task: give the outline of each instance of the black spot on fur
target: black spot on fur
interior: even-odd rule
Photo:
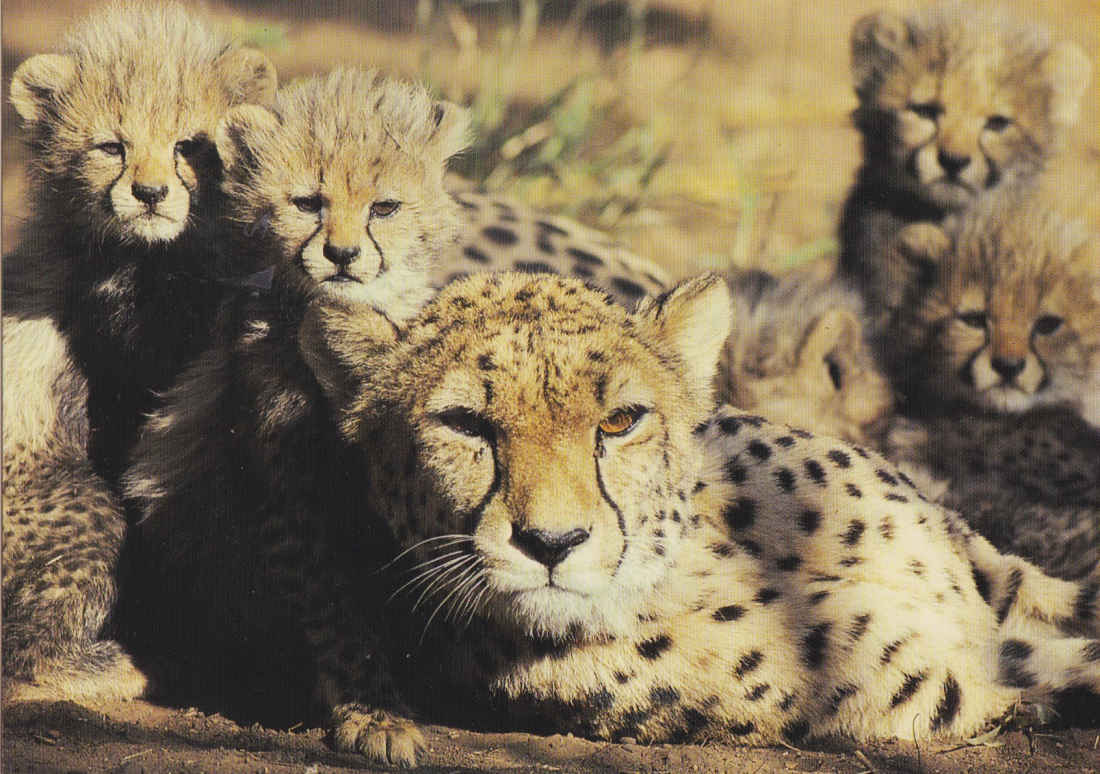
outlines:
[[[587,351],[587,358],[592,361],[597,362],[606,362],[606,355],[600,351],[592,350]]]
[[[750,721],[742,723],[732,723],[727,727],[730,734],[734,736],[745,736],[755,732],[755,725]]]
[[[568,231],[550,222],[542,220],[539,220],[534,223],[538,228],[552,234],[560,236],[568,236]]]
[[[822,590],[815,592],[808,597],[808,600],[811,605],[816,605],[823,601],[830,595],[829,591]]]
[[[786,435],[775,439],[775,443],[779,446],[783,448],[791,448],[795,444],[795,440],[791,435]]]
[[[778,559],[776,563],[778,569],[782,571],[794,571],[798,569],[801,564],[801,558],[795,554]]]
[[[1100,641],[1092,641],[1085,645],[1082,651],[1082,656],[1085,661],[1090,662],[1095,662],[1100,661]]]
[[[630,680],[630,676],[620,671],[616,671],[613,675],[617,683],[621,684],[625,684]]]
[[[759,558],[762,554],[763,550],[760,544],[752,540],[745,539],[736,541],[739,546],[748,554],[753,558]]]
[[[880,468],[876,470],[877,477],[884,483],[890,486],[897,486],[898,482],[897,478],[885,469]]]
[[[781,732],[784,739],[791,744],[797,744],[803,740],[808,735],[810,728],[808,722],[804,720],[796,720],[784,726]]]
[[[809,459],[804,461],[804,469],[811,480],[815,483],[821,485],[825,485],[826,481],[826,476],[824,468],[815,460]]]
[[[781,596],[781,592],[774,588],[766,587],[757,592],[757,593],[754,597],[754,601],[765,606]]]
[[[482,233],[485,238],[498,245],[507,246],[513,245],[518,241],[518,237],[515,232],[510,229],[504,228],[497,226],[490,226],[483,229]]]
[[[737,462],[736,458],[728,461],[725,466],[725,477],[731,484],[738,485],[743,484],[747,478],[747,470]]]
[[[1002,683],[1009,686],[1024,689],[1034,687],[1037,683],[1036,676],[1023,668],[1022,662],[1030,658],[1033,651],[1032,646],[1022,640],[1014,639],[1007,639],[1001,644],[999,659],[999,678]]]
[[[972,564],[972,573],[976,588],[979,594],[988,605],[991,598],[991,591],[988,579],[984,573],[975,565]]]
[[[730,417],[725,417],[718,421],[718,425],[721,431],[726,434],[732,436],[737,434],[741,427],[741,423],[736,418]]]
[[[872,617],[870,613],[864,613],[855,617],[848,632],[850,638],[854,641],[861,639],[868,629],[870,621]]]
[[[594,276],[594,273],[592,269],[582,264],[575,264],[571,269],[571,274],[579,278],[590,278]]]
[[[851,460],[849,455],[844,451],[837,449],[832,449],[827,454],[828,458],[838,467],[843,468],[849,468],[851,465]]]
[[[931,722],[931,729],[935,731],[949,725],[955,718],[959,711],[961,703],[961,690],[959,684],[949,672],[943,684],[943,693]]]
[[[846,546],[853,547],[858,544],[865,530],[865,524],[859,520],[851,520],[849,527],[843,536],[843,541]]]
[[[831,628],[831,623],[825,622],[813,626],[803,639],[802,646],[802,659],[806,666],[812,669],[819,669],[824,662],[828,643],[828,633]]]
[[[911,559],[907,564],[907,569],[913,574],[921,578],[925,573],[925,567],[924,563],[916,559]]]
[[[478,356],[477,361],[478,368],[482,370],[492,370],[496,367],[493,361],[491,354],[487,353],[484,353]]]
[[[849,556],[841,560],[839,564],[844,567],[851,567],[862,563],[862,558],[857,556]]]
[[[569,247],[566,252],[571,256],[582,263],[594,266],[604,266],[604,261],[590,252],[573,247]]]
[[[755,501],[749,498],[737,498],[739,499],[726,507],[723,514],[725,520],[731,529],[738,530],[746,529],[750,527],[754,524],[756,516],[756,505]]]
[[[557,270],[549,264],[539,261],[515,261],[513,265],[517,272],[533,274],[558,274]]]
[[[895,653],[905,644],[906,640],[896,640],[886,645],[883,649],[882,655],[880,657],[880,663],[884,666],[890,663]]]
[[[888,516],[882,519],[879,525],[879,532],[885,540],[892,540],[894,533],[894,527],[892,519]]]
[[[858,690],[858,686],[850,683],[836,687],[830,696],[828,705],[825,712],[829,715],[834,715],[838,713],[842,702],[847,698],[855,694]]]
[[[757,439],[755,439],[747,445],[747,450],[753,457],[762,462],[770,458],[772,454],[771,448],[767,444]]]
[[[743,616],[746,610],[743,606],[734,604],[719,608],[713,613],[712,618],[718,622],[729,622],[738,620]]]
[[[707,546],[715,555],[724,558],[728,558],[736,553],[736,549],[732,543],[713,543]]]
[[[915,694],[925,680],[927,675],[924,671],[914,675],[906,674],[905,679],[899,689],[893,696],[890,703],[891,708],[897,707],[911,699]]]
[[[639,298],[645,295],[645,291],[643,287],[636,283],[628,279],[620,277],[613,277],[611,281],[612,286],[621,293],[633,299]]]
[[[640,655],[649,660],[654,660],[658,658],[671,647],[672,643],[671,639],[666,635],[661,635],[644,641],[637,644],[637,649]]]
[[[856,498],[861,498],[862,494],[861,490],[853,483],[847,483],[845,486],[846,491],[849,496]]]
[[[1094,616],[1093,606],[1097,599],[1098,594],[1100,594],[1100,580],[1090,580],[1082,585],[1075,601],[1074,606],[1074,621],[1081,623],[1091,621]]]
[[[798,516],[798,522],[801,529],[808,535],[812,535],[819,528],[821,521],[821,515],[818,511],[806,509]]]
[[[483,252],[475,247],[471,246],[467,246],[463,248],[463,253],[465,257],[479,264],[488,264],[490,261],[489,257]]]
[[[656,706],[662,706],[674,704],[680,700],[680,694],[678,690],[670,686],[654,686],[651,690],[649,696],[651,702]]]
[[[786,493],[790,493],[794,491],[796,483],[796,478],[794,473],[788,468],[779,468],[774,474],[778,485],[781,490]]]
[[[886,499],[890,501],[902,503],[907,503],[910,501],[905,496],[891,492],[886,494]]]
[[[741,679],[746,675],[750,673],[758,667],[764,659],[763,653],[758,650],[754,650],[742,657],[735,668],[734,673],[737,678]]]
[[[767,694],[770,689],[770,685],[766,683],[762,683],[755,686],[747,692],[746,691],[745,699],[749,701],[757,701],[763,698]]]
[[[1021,586],[1023,581],[1023,572],[1018,568],[1014,568],[1010,573],[1006,585],[1005,592],[997,609],[997,619],[998,623],[1003,623],[1011,609],[1015,603]]]

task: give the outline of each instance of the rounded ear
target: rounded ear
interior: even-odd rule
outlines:
[[[76,62],[71,56],[56,54],[40,54],[32,57],[21,63],[14,73],[10,87],[11,101],[18,114],[28,123],[41,121],[56,101],[56,95],[69,86],[76,76]]]
[[[227,171],[242,165],[251,165],[256,163],[255,149],[259,146],[261,140],[269,137],[276,132],[281,124],[279,116],[272,109],[252,104],[238,106],[228,111],[219,122],[215,132],[215,143],[223,165]]]
[[[799,350],[798,359],[800,368],[819,367],[821,362],[839,346],[850,350],[859,345],[862,335],[862,322],[853,311],[843,307],[835,307],[828,310],[812,324]]]
[[[269,105],[273,103],[277,89],[277,74],[274,66],[264,54],[256,50],[247,48],[233,48],[221,55],[214,64],[215,71],[229,96],[230,105],[247,104],[256,104]]]
[[[688,382],[694,395],[710,401],[720,353],[731,329],[732,307],[726,281],[717,274],[707,273],[681,283],[656,298],[647,298],[640,302],[636,314],[650,326],[656,338],[678,356],[683,364]]]
[[[900,52],[911,45],[910,30],[904,19],[893,12],[883,11],[863,16],[854,23],[850,37],[850,52],[852,77],[857,93],[862,98],[871,92],[874,84],[896,61]]]
[[[1042,64],[1043,72],[1053,90],[1050,107],[1051,121],[1065,126],[1072,125],[1077,119],[1081,98],[1091,78],[1091,63],[1082,49],[1072,42],[1061,42],[1050,49]]]
[[[938,265],[942,260],[952,249],[952,242],[945,230],[934,224],[926,222],[912,223],[900,230],[896,238],[897,251],[906,259],[915,264]]]
[[[437,101],[432,106],[434,126],[429,136],[429,142],[437,151],[438,158],[446,160],[467,148],[471,142],[470,115],[466,109],[448,101]]]

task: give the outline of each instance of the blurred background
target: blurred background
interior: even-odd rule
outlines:
[[[325,0],[309,3],[238,0],[201,6],[245,41],[264,50],[276,64],[282,82],[343,63],[371,65],[429,83],[438,95],[472,107],[477,135],[475,147],[454,168],[478,185],[600,227],[679,277],[701,269],[751,266],[779,270],[814,259],[827,259],[835,252],[834,223],[859,159],[859,143],[848,117],[855,103],[848,72],[848,31],[859,15],[881,8],[905,10],[918,3],[889,0],[364,0]],[[18,119],[8,104],[8,78],[21,60],[55,45],[67,25],[95,3],[78,0],[6,0],[3,5],[2,234],[4,252],[13,248],[24,213],[23,148]],[[1100,66],[1100,0],[1011,0],[997,4],[1051,29],[1056,38],[1075,40]],[[1071,176],[1096,178],[1100,157],[1100,91],[1095,74],[1064,166]]]

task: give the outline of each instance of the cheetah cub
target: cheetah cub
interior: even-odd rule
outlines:
[[[349,466],[326,397],[297,346],[306,311],[311,305],[357,310],[377,323],[379,340],[394,340],[395,325],[410,317],[431,294],[427,275],[432,260],[454,237],[458,209],[441,184],[447,160],[466,146],[467,115],[454,104],[433,102],[424,88],[387,79],[374,70],[345,69],[297,82],[279,91],[273,109],[250,105],[230,111],[217,129],[216,142],[226,166],[227,244],[233,252],[253,252],[273,262],[271,292],[227,303],[218,340],[180,379],[148,423],[125,478],[125,494],[143,515],[135,530],[134,591],[123,612],[134,632],[135,649],[180,664],[180,675],[196,675],[197,687],[166,677],[166,690],[178,697],[192,691],[215,709],[274,724],[298,721],[311,696],[324,712],[346,712],[357,687],[327,661],[307,657],[294,670],[281,661],[288,653],[261,649],[274,638],[318,648],[332,607],[311,608],[301,599],[299,567],[335,561],[325,553],[343,546],[385,544],[360,515],[362,500],[348,493],[360,474]],[[336,739],[340,748],[361,749],[380,761],[408,762],[424,742],[417,729],[401,719],[377,713],[357,740]],[[283,558],[267,567],[240,561],[242,545],[266,546]],[[294,685],[300,693],[289,697],[268,696],[260,676],[268,667],[276,688]],[[241,676],[231,685],[219,684],[224,672]],[[371,694],[385,694],[384,678],[379,678]],[[357,584],[360,566],[346,580]],[[326,515],[347,514],[344,524]],[[362,612],[340,611],[354,621]]]
[[[844,208],[840,225],[841,271],[864,294],[873,331],[878,334],[925,278],[925,268],[884,247],[905,224],[921,221],[939,223],[947,216],[963,212],[993,189],[1031,179],[1058,150],[1063,135],[1076,119],[1080,98],[1090,78],[1090,65],[1084,53],[1073,43],[1052,43],[1044,32],[989,11],[950,3],[917,10],[903,17],[884,11],[857,21],[851,33],[851,67],[859,103],[853,118],[863,140],[863,162]]]
[[[4,699],[130,698],[143,692],[146,681],[116,643],[104,638],[116,595],[115,572],[125,524],[117,497],[103,474],[110,478],[153,394],[201,342],[211,312],[208,286],[173,273],[210,271],[215,263],[205,231],[220,168],[209,138],[220,115],[232,105],[274,92],[274,70],[262,55],[235,46],[177,5],[115,5],[99,10],[70,32],[58,53],[35,55],[17,67],[11,81],[11,102],[27,127],[31,152],[31,213],[20,247],[4,259],[3,274],[3,645]]]
[[[629,312],[574,279],[482,274],[450,285],[409,324],[394,347],[378,347],[338,310],[324,310],[307,343],[316,369],[341,371],[358,356],[360,386],[341,426],[362,457],[363,512],[386,520],[398,543],[395,560],[357,586],[337,585],[360,559],[350,544],[344,567],[323,565],[314,605],[340,600],[352,609],[378,609],[378,626],[362,631],[341,616],[329,616],[330,655],[353,674],[389,653],[397,684],[409,704],[430,719],[492,727],[656,742],[718,739],[750,744],[794,743],[824,737],[963,736],[981,731],[1023,698],[1047,700],[1065,688],[1100,692],[1098,587],[1052,580],[1021,560],[1000,555],[951,513],[927,502],[880,456],[726,407],[714,414],[711,382],[732,314],[724,281],[711,275],[687,282]],[[248,545],[239,561],[263,561]],[[393,590],[383,616],[378,605]]]

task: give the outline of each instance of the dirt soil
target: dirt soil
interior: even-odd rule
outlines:
[[[903,8],[913,4],[887,0],[787,0],[738,3],[721,0],[651,0],[645,47],[631,61],[602,49],[598,31],[589,30],[578,44],[558,29],[541,30],[511,80],[514,99],[537,103],[585,68],[607,75],[601,86],[617,93],[616,109],[623,124],[645,124],[669,147],[669,158],[656,177],[645,209],[610,223],[598,223],[678,275],[728,262],[776,268],[801,247],[829,241],[843,194],[858,161],[858,141],[846,118],[854,103],[847,77],[847,30],[859,15],[880,6]],[[1007,733],[987,745],[924,744],[896,741],[832,749],[741,749],[717,744],[689,746],[596,743],[571,737],[476,733],[431,726],[423,771],[440,772],[813,772],[934,774],[952,772],[1100,772],[1100,733],[1097,729]],[[83,707],[70,703],[28,703],[3,710],[2,772],[333,772],[374,770],[356,756],[332,753],[321,730],[300,727],[288,732],[240,726],[221,716],[136,702]],[[427,74],[448,97],[468,104],[486,78],[479,47],[493,38],[484,31],[472,47],[447,40],[428,46],[417,35],[413,2],[328,0],[307,5],[282,1],[210,4],[209,8],[232,23],[273,31],[270,54],[284,80],[341,62],[376,65],[403,75]],[[3,7],[3,248],[10,251],[25,213],[23,171],[26,158],[14,113],[7,103],[7,79],[19,61],[52,45],[73,17],[90,4],[79,0],[8,0]],[[1008,0],[1007,6],[1050,25],[1058,37],[1074,39],[1100,64],[1100,4],[1095,0]],[[1098,88],[1087,97],[1075,148],[1093,160],[1100,156]],[[451,15],[450,28],[459,37],[465,17]],[[744,225],[749,204],[756,216],[750,232]],[[562,198],[550,197],[538,205],[558,207]],[[547,2],[549,10],[570,4]]]

